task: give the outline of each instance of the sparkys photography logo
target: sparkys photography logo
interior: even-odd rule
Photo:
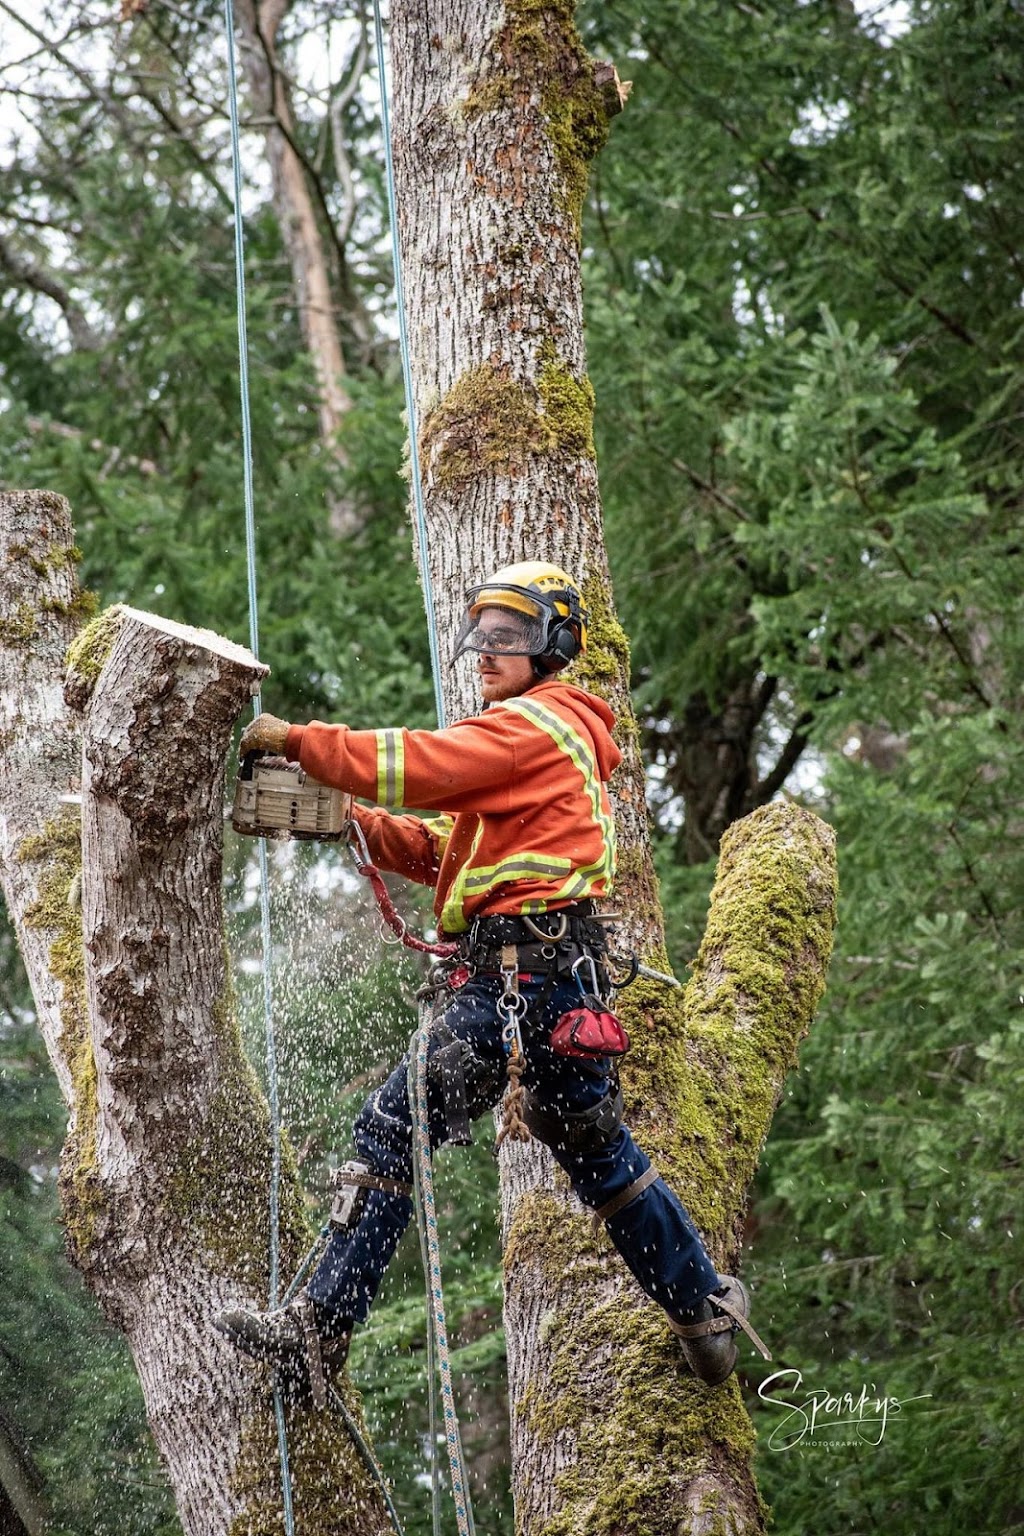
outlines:
[[[877,1395],[874,1384],[861,1384],[858,1390],[838,1393],[823,1387],[805,1387],[802,1372],[794,1367],[775,1372],[758,1386],[758,1396],[771,1408],[781,1412],[782,1418],[774,1427],[767,1441],[768,1448],[777,1451],[789,1450],[799,1445],[833,1449],[845,1445],[880,1445],[890,1425],[898,1421],[910,1403],[919,1402],[933,1394],[923,1394],[908,1398]]]

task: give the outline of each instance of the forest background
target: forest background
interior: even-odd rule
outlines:
[[[1024,19],[1008,4],[591,3],[577,11],[586,46],[635,83],[596,166],[584,209],[585,297],[606,529],[620,611],[631,638],[663,892],[677,966],[693,956],[722,831],[778,792],[800,798],[837,828],[843,901],[829,990],[766,1145],[748,1225],[746,1267],[775,1363],[742,1365],[776,1532],[1024,1530],[1020,1383],[1024,1380],[1020,1146],[1024,1143],[1020,762]],[[223,22],[218,5],[0,3],[4,146],[0,182],[0,485],[59,489],[76,513],[84,582],[100,595],[247,639]],[[368,725],[433,723],[425,629],[405,508],[401,404],[374,80],[360,8],[301,1],[283,6],[278,59],[330,280],[345,375],[330,432],[268,169],[266,116],[247,116],[245,201],[262,628],[274,712]],[[179,1528],[148,1439],[131,1362],[63,1258],[55,1195],[63,1116],[9,930],[0,930],[0,1438],[29,1472],[60,1536],[169,1536]],[[335,855],[288,848],[275,857],[274,933],[285,1113],[315,1203],[361,1096],[408,1037],[415,971],[381,951],[363,893]],[[480,1529],[510,1532],[495,1169],[481,1134],[472,1153],[441,1154],[445,1260]],[[404,1247],[354,1359],[371,1422],[410,1533],[427,1530],[423,1314],[415,1244]],[[802,1370],[805,1388],[914,1399],[878,1443],[772,1445],[781,1413],[757,1397],[758,1382],[778,1367]],[[228,845],[228,891],[241,989],[254,1013],[258,953],[252,849]]]

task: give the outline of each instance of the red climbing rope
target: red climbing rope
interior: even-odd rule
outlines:
[[[358,872],[367,878],[373,891],[382,919],[405,947],[442,958],[450,958],[457,953],[458,944],[447,942],[431,943],[412,934],[396,908],[388,892],[379,868],[373,864],[362,829],[356,821],[350,820],[345,825],[343,832]]]

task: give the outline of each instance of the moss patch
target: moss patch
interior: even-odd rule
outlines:
[[[593,431],[595,401],[594,391],[588,377],[578,381],[569,370],[557,360],[553,344],[547,341],[538,384],[538,388],[548,431],[558,449],[596,459]]]
[[[75,707],[82,709],[110,654],[121,628],[123,613],[121,606],[115,604],[92,619],[70,645],[67,654],[68,687],[73,691]]]
[[[457,489],[484,473],[512,476],[522,473],[532,457],[555,453],[594,457],[593,430],[594,396],[588,379],[576,380],[549,348],[543,359],[536,390],[510,378],[506,369],[482,365],[465,373],[425,419],[420,435],[421,470],[445,489]]]
[[[678,1530],[678,1487],[701,1473],[748,1459],[755,1439],[734,1379],[724,1388],[708,1389],[689,1375],[658,1311],[646,1307],[639,1312],[617,1299],[572,1320],[555,1323],[546,1342],[551,1362],[550,1397],[545,1399],[534,1384],[517,1406],[534,1433],[545,1439],[586,1425],[580,1460],[556,1479],[561,1507],[542,1530],[545,1536],[616,1536],[626,1529],[635,1535]],[[609,1381],[609,1402],[596,1411],[590,1382]]]
[[[56,598],[43,598],[40,605],[42,611],[57,614],[68,619],[77,624],[85,624],[97,615],[100,601],[95,593],[88,589],[76,590],[73,596],[67,601]]]
[[[631,664],[629,640],[613,610],[609,581],[591,572],[582,584],[581,595],[587,615],[587,647],[582,656],[574,663],[572,677],[582,687],[606,697],[615,692],[628,690]],[[636,731],[631,711],[622,710],[618,726]],[[623,742],[617,731],[620,747]]]
[[[380,1496],[373,1486],[339,1414],[290,1407],[286,1410],[290,1469],[294,1500],[295,1529],[299,1531],[334,1536],[364,1536],[371,1531],[389,1529]],[[231,1490],[242,1506],[228,1530],[228,1536],[286,1536],[279,1478],[279,1453],[273,1412],[269,1398],[243,1427],[241,1447],[231,1479]],[[342,1387],[342,1396],[365,1438],[366,1431],[359,1402],[347,1380]]]
[[[430,471],[437,482],[447,488],[454,488],[485,472],[512,476],[523,471],[531,455],[545,452],[548,446],[548,434],[541,417],[527,390],[501,370],[483,365],[464,374],[425,420],[420,435],[421,468],[425,476]]]
[[[467,117],[501,108],[511,101],[539,99],[561,183],[560,201],[571,215],[578,236],[590,163],[607,139],[608,121],[602,94],[593,81],[592,65],[575,26],[573,0],[506,0],[504,24],[493,39],[490,51],[491,62],[462,104]]]
[[[33,640],[37,633],[38,626],[36,613],[27,602],[22,601],[17,604],[10,616],[0,619],[0,643],[13,648],[25,646]]]
[[[78,815],[69,810],[46,824],[41,834],[23,839],[16,854],[20,862],[43,862],[36,899],[26,912],[26,925],[54,933],[49,952],[49,967],[61,986],[62,1049],[70,1069],[74,1094],[73,1123],[62,1152],[61,1197],[71,1261],[85,1268],[98,1220],[104,1206],[96,1152],[97,1096],[96,1067],[86,1005],[84,957],[80,905],[81,865],[81,833]]]

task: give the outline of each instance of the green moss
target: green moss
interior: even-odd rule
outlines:
[[[591,571],[582,584],[581,594],[587,615],[587,647],[582,656],[574,663],[573,678],[581,686],[604,696],[621,692],[623,704],[627,703],[631,665],[629,641],[613,609],[610,588],[607,577]],[[623,734],[635,734],[636,726],[631,707],[617,708],[618,723],[617,740],[623,745]]]
[[[577,380],[566,367],[557,361],[553,344],[549,340],[545,345],[538,386],[548,430],[558,449],[595,459],[596,455],[593,433],[595,398],[593,388],[588,378]]]
[[[290,1407],[286,1408],[289,1457],[294,1503],[295,1528],[299,1531],[334,1536],[363,1536],[368,1531],[386,1528],[387,1519],[378,1490],[372,1486],[339,1414]],[[281,1496],[278,1445],[273,1411],[269,1398],[242,1428],[241,1445],[231,1480],[231,1489],[242,1508],[229,1527],[228,1536],[286,1536]],[[366,1435],[359,1401],[347,1380],[341,1390],[347,1406]]]
[[[483,365],[465,373],[426,418],[420,435],[421,470],[447,489],[457,489],[484,472],[511,476],[522,472],[532,457],[559,452],[593,457],[593,392],[588,380],[578,381],[554,359],[553,348],[542,365],[536,394],[526,386],[510,379],[504,370]]]
[[[463,375],[434,410],[426,418],[419,438],[423,474],[431,470],[437,483],[452,489],[476,477],[482,470],[511,476],[522,471],[531,455],[545,451],[548,439],[544,423],[525,388],[500,371],[484,364]]]
[[[38,626],[35,610],[26,602],[22,601],[18,603],[10,617],[0,619],[0,643],[13,648],[25,646],[35,638]]]
[[[548,1328],[543,1386],[535,1379],[516,1406],[533,1435],[548,1442],[561,1432],[586,1430],[579,1440],[577,1462],[558,1476],[559,1510],[543,1528],[543,1536],[613,1536],[627,1529],[634,1535],[677,1530],[679,1484],[713,1468],[745,1461],[752,1453],[754,1436],[735,1381],[722,1388],[708,1389],[691,1376],[658,1311],[648,1306],[637,1308],[617,1298],[580,1316],[564,1309]],[[606,1383],[607,1402],[594,1402],[594,1382]]]
[[[16,542],[9,544],[7,558],[12,562],[21,559],[27,560],[34,573],[38,576],[43,577],[53,570],[72,568],[83,560],[82,551],[77,547],[55,542],[45,547],[42,553],[38,553],[28,545]]]
[[[107,661],[121,627],[123,611],[119,604],[105,610],[92,619],[74,639],[68,649],[66,660],[69,679],[74,684],[79,708],[84,703]]]
[[[629,1123],[690,1210],[721,1270],[734,1263],[736,1225],[781,1084],[820,997],[831,946],[837,894],[831,834],[818,819],[792,805],[771,805],[734,825],[725,838],[705,937],[686,993],[641,979],[618,995],[616,1007],[634,1043],[622,1070]],[[599,1536],[686,1531],[679,1523],[679,1482],[725,1472],[755,1527],[766,1516],[751,1482],[736,1472],[748,1462],[754,1437],[734,1379],[723,1388],[705,1388],[688,1373],[656,1307],[612,1302],[582,1315],[566,1281],[583,1267],[617,1264],[610,1242],[548,1192],[524,1199],[511,1231],[506,1263],[538,1268],[559,1303],[545,1332],[545,1366],[516,1407],[542,1441],[570,1433],[578,1460],[558,1478],[559,1508],[543,1536]],[[595,1384],[608,1400],[595,1400]],[[663,954],[650,959],[663,969]]]
[[[68,602],[55,598],[44,598],[39,605],[43,611],[55,613],[67,618],[78,624],[85,624],[97,615],[99,604],[98,596],[88,589],[77,590]]]
[[[592,65],[575,26],[573,0],[506,0],[504,24],[493,39],[489,54],[493,62],[466,96],[461,108],[467,117],[501,108],[520,98],[540,98],[547,134],[561,179],[560,202],[571,214],[578,235],[590,163],[607,139],[609,121],[601,93],[593,82]]]
[[[74,1120],[62,1153],[61,1193],[67,1239],[74,1262],[86,1266],[97,1222],[104,1208],[96,1149],[96,1128],[98,1111],[96,1068],[86,1004],[84,957],[80,909],[81,847],[80,819],[76,813],[68,810],[46,824],[41,834],[25,838],[17,850],[18,861],[43,863],[35,900],[26,912],[26,925],[53,933],[49,954],[50,971],[61,985],[61,1047],[72,1075]]]

